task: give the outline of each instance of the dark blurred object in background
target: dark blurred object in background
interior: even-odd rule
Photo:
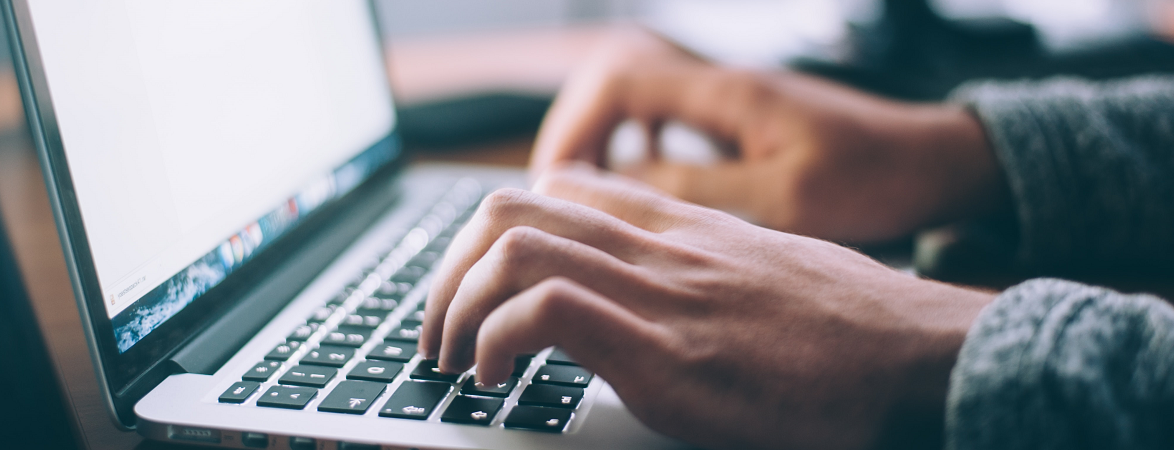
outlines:
[[[1174,39],[1174,8],[1168,0],[605,0],[503,0],[490,7],[471,0],[439,0],[424,3],[407,0],[381,0],[382,15],[391,42],[465,33],[494,33],[511,30],[564,28],[612,22],[637,23],[647,26],[720,63],[764,69],[786,66],[827,77],[890,97],[926,101],[938,100],[966,80],[1037,78],[1062,75],[1101,79],[1174,71],[1174,47],[1163,39]],[[542,117],[533,111],[535,96],[550,98],[555,92],[527,92],[516,97],[512,91],[498,89],[412,103],[401,114],[407,144],[436,149],[535,133]]]
[[[65,408],[43,339],[21,281],[2,218],[0,216],[0,386],[6,386],[5,412],[0,420],[0,441],[6,449],[38,448],[53,449],[75,447]]]
[[[880,18],[874,22],[853,27],[849,36],[847,57],[842,62],[832,63],[803,58],[794,62],[795,67],[893,97],[915,100],[939,100],[960,83],[973,79],[1041,78],[1058,75],[1069,75],[1095,79],[1107,79],[1142,74],[1174,71],[1174,46],[1157,38],[1140,24],[1117,18],[1126,23],[1099,35],[1072,24],[1069,31],[1060,25],[1051,25],[1051,34],[1042,33],[1039,26],[999,14],[947,18],[927,0],[883,0]],[[1141,12],[1146,6],[1141,1],[1103,2],[1105,8],[1130,8]],[[1063,15],[1064,2],[1050,2],[1052,13]],[[1103,13],[1103,21],[1115,20],[1107,9]]]
[[[535,133],[552,101],[552,97],[532,94],[504,92],[492,92],[476,95],[430,101],[400,108],[398,120],[399,129],[406,145],[416,150],[433,151],[507,139]]]

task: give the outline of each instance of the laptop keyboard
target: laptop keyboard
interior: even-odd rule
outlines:
[[[423,360],[416,351],[424,316],[424,300],[404,302],[410,292],[427,289],[422,282],[442,256],[452,238],[474,212],[482,195],[481,187],[473,180],[461,180],[431,209],[389,254],[365,267],[342,292],[315,310],[277,346],[218,397],[221,403],[344,414],[373,415],[391,420],[430,420],[484,427],[489,426],[547,432],[563,432],[573,417],[594,374],[582,368],[558,348],[542,359],[534,355],[518,356],[512,376],[503,383],[488,386],[475,382],[470,374],[444,374],[439,371],[435,360]],[[314,408],[307,408],[315,399],[321,399]]]

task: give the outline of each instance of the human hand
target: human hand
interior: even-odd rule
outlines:
[[[566,83],[542,125],[531,161],[532,174],[539,175],[563,160],[583,160],[604,167],[607,143],[613,129],[624,120],[633,119],[645,125],[649,137],[656,138],[660,126],[668,120],[679,120],[732,147],[731,158],[712,166],[670,163],[657,156],[623,173],[653,185],[677,197],[706,206],[738,212],[758,224],[779,230],[842,242],[863,243],[899,238],[923,227],[994,212],[1009,203],[1006,184],[979,123],[963,107],[950,105],[914,105],[887,100],[799,73],[768,73],[717,67],[647,33],[628,33],[594,54]],[[646,146],[656,150],[656,141]]]
[[[495,384],[510,375],[514,356],[556,345],[609,382],[633,414],[653,429],[695,444],[716,448],[865,448],[877,442],[893,421],[909,415],[942,417],[948,375],[972,320],[993,295],[915,278],[884,266],[857,252],[823,241],[763,229],[717,211],[681,202],[632,181],[581,167],[553,170],[537,182],[536,193],[508,189],[491,194],[452,244],[430,290],[420,350],[451,374],[467,370],[476,362],[479,381]]]

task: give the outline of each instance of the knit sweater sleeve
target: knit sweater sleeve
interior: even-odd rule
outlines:
[[[1035,279],[1005,291],[981,313],[968,334],[951,377],[947,403],[946,448],[952,450],[1005,449],[1174,449],[1174,308],[1158,298],[1145,295],[1125,295],[1105,289],[1052,279]]]
[[[953,101],[967,104],[982,122],[1011,188],[1019,231],[1017,249],[1020,263],[1040,269],[1087,269],[1168,266],[1174,261],[1174,77],[1148,77],[1098,83],[1065,78],[1037,82],[981,82],[964,85],[951,95]]]

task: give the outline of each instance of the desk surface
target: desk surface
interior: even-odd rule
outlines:
[[[81,446],[92,449],[173,448],[179,447],[144,441],[137,434],[117,431],[103,405],[81,327],[39,165],[24,127],[18,90],[11,72],[0,72],[0,203],[33,305],[47,342],[67,406],[74,414],[72,426]],[[399,102],[407,104],[483,91],[508,90],[552,94],[577,60],[598,39],[609,31],[607,27],[581,27],[564,29],[540,29],[481,35],[458,36],[394,43],[389,49],[389,69]],[[527,161],[532,139],[523,138],[475,147],[451,149],[441,154],[419,154],[413,159],[521,166]]]

